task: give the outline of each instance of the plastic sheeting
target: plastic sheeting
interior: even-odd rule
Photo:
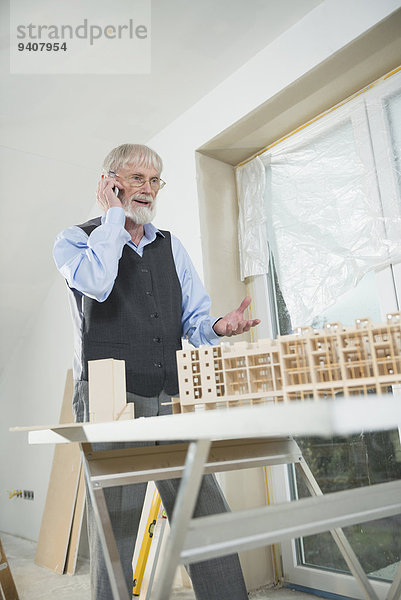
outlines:
[[[401,145],[399,132],[401,128],[401,78],[398,91],[385,101],[371,101],[367,110],[364,98],[359,98],[337,109],[236,170],[240,205],[239,226],[241,273],[242,278],[268,272],[268,247],[273,252],[280,288],[294,326],[307,325],[359,281],[368,271],[381,269],[401,260],[400,167]],[[377,147],[372,137],[369,119],[375,121],[380,139]],[[385,161],[387,174],[378,176],[378,169]]]
[[[266,226],[267,216],[264,199],[266,174],[264,161],[257,157],[236,170],[237,191],[239,199],[239,212],[238,227],[241,281],[247,277],[267,273],[269,266],[269,251]]]

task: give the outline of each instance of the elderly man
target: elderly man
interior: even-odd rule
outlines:
[[[216,320],[209,316],[210,300],[203,287],[187,253],[176,237],[153,226],[158,192],[165,184],[161,178],[162,162],[158,154],[146,146],[126,144],[112,150],[105,159],[97,191],[97,202],[106,214],[80,225],[71,227],[57,236],[54,249],[55,261],[69,288],[75,335],[73,412],[77,421],[89,421],[88,392],[88,361],[103,358],[124,359],[126,366],[127,402],[135,402],[135,418],[167,414],[171,408],[164,405],[178,390],[176,363],[176,350],[180,348],[183,336],[194,345],[217,343],[220,336],[230,336],[247,331],[260,321],[244,319],[244,312],[250,303],[250,297],[245,298],[239,308]],[[146,487],[143,483],[104,490],[128,589],[132,588],[132,556]],[[191,565],[189,570],[197,600],[245,600],[247,595],[237,555]],[[88,510],[88,527],[90,544],[92,597],[96,600],[111,600],[112,594],[90,504]],[[204,476],[194,516],[198,516],[227,511],[227,505],[214,476]],[[156,482],[167,514],[171,516],[179,480]]]

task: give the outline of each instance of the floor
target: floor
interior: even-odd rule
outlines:
[[[87,560],[78,560],[76,575],[72,576],[65,575],[61,576],[34,564],[36,543],[2,533],[1,538],[4,548],[19,595],[20,600],[63,600],[88,600],[90,596],[89,573],[89,565]],[[264,589],[250,594],[250,600],[317,600],[315,596],[287,589]],[[192,590],[174,589],[170,600],[195,600]]]

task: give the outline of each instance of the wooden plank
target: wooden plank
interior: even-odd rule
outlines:
[[[93,483],[99,482],[103,488],[118,485],[143,481],[174,478],[182,476],[187,455],[188,443],[179,443],[159,446],[147,446],[139,448],[130,448],[108,451],[91,452],[90,444],[84,444],[83,447],[89,461]],[[230,440],[213,442],[204,467],[205,474],[243,468],[251,468],[268,464],[285,464],[298,462],[301,457],[301,453],[294,439],[257,439],[247,440]]]
[[[65,570],[66,573],[72,576],[75,572],[78,552],[85,506],[85,486],[84,471],[81,465],[77,496],[74,512],[70,539],[68,547]]]
[[[40,566],[44,566],[61,575],[64,571],[68,547],[70,538],[74,508],[76,501],[80,471],[80,452],[78,444],[64,444],[56,446],[53,461],[46,500],[35,557],[35,563]],[[60,423],[69,423],[73,421],[72,407],[73,385],[72,371],[68,370],[67,374],[64,394],[60,417]]]
[[[19,600],[18,593],[14,582],[9,564],[0,539],[0,589],[5,599],[6,600]]]

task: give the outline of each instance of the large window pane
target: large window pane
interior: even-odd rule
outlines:
[[[398,430],[387,432],[366,433],[346,438],[337,437],[332,439],[306,438],[298,441],[309,466],[324,493],[365,486],[401,478],[401,453]],[[390,518],[382,519],[345,528],[344,532],[367,574],[372,577],[391,581],[401,559],[401,515]],[[305,565],[345,572],[349,570],[330,534],[328,533],[305,537],[298,542],[299,562]],[[296,477],[294,494],[304,498],[309,495],[301,478]]]

